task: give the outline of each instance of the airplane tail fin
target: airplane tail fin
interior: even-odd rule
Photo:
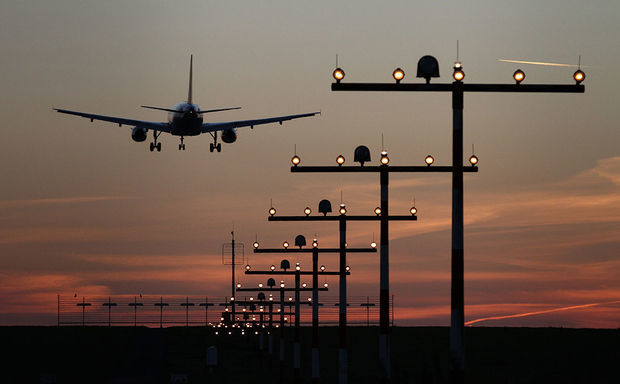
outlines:
[[[190,64],[189,81],[188,98],[187,103],[192,104],[192,74],[193,70],[192,66],[193,62],[193,55],[190,55]]]

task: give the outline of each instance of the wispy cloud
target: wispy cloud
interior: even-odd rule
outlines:
[[[571,67],[576,68],[579,66],[575,64],[554,63],[552,62],[526,61],[524,60],[500,59],[497,59],[497,61],[501,62],[512,63],[523,64],[538,65],[545,66],[566,67]],[[586,66],[580,66],[583,67],[588,67]]]
[[[476,319],[465,322],[465,326],[471,326],[474,324],[486,321],[507,319],[514,318],[518,318],[532,316],[544,314],[561,311],[565,311],[579,309],[589,308],[591,307],[608,305],[620,303],[620,299],[615,301],[594,303],[578,305],[555,308],[543,310],[521,313],[508,315],[498,316],[493,316]]]

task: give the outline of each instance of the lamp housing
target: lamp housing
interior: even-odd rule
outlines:
[[[400,83],[400,82],[405,76],[405,74],[403,70],[399,67],[394,70],[392,75],[396,82],[396,83]]]
[[[517,69],[513,74],[513,79],[515,80],[516,84],[519,84],[524,80],[526,76],[524,72],[520,69]]]
[[[430,79],[433,78],[439,77],[439,64],[436,58],[430,55],[425,55],[419,59],[417,66],[417,73],[416,77],[425,79],[427,84],[430,83]]]
[[[301,248],[306,245],[306,238],[302,235],[297,235],[295,239],[295,246]]]
[[[479,160],[477,156],[476,155],[472,155],[471,157],[470,155],[469,161],[472,166],[476,166],[478,164]]]
[[[319,202],[318,211],[326,216],[327,214],[332,212],[332,209],[331,204],[329,200],[324,199]]]
[[[584,80],[586,76],[584,72],[579,69],[573,73],[573,78],[576,82],[578,85]]]
[[[335,69],[332,74],[337,83],[339,83],[345,76],[345,72],[339,67]]]
[[[371,160],[370,152],[369,148],[363,145],[360,145],[355,149],[354,154],[354,162],[359,162],[360,166],[364,166],[365,161],[366,162],[370,162]]]
[[[462,63],[459,61],[455,61],[453,69],[454,69],[453,74],[454,81],[455,80],[459,82],[463,80],[465,76],[463,69]]]
[[[280,268],[286,271],[288,269],[290,269],[290,263],[287,259],[283,259],[281,262]]]

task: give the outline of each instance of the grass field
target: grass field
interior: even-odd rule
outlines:
[[[9,356],[2,359],[0,383],[169,383],[172,373],[187,374],[190,383],[279,383],[277,331],[274,337],[274,360],[270,367],[267,352],[258,352],[258,337],[253,335],[218,336],[203,327],[153,329],[138,327],[0,327],[0,340]],[[541,328],[466,328],[466,382],[475,383],[620,383],[620,330]],[[449,329],[442,327],[397,327],[392,330],[393,383],[449,383]],[[350,327],[349,332],[349,383],[378,383],[378,365],[377,356],[378,328]],[[337,383],[338,329],[333,327],[322,327],[320,331],[321,383]],[[302,328],[302,383],[310,383],[310,350],[311,328]],[[292,328],[286,328],[286,337],[284,383],[292,383]],[[213,345],[218,348],[220,365],[213,375],[208,374],[206,367],[206,348]]]

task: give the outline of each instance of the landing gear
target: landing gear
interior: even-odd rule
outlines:
[[[183,143],[184,139],[183,136],[181,136],[180,141],[181,141],[178,147],[180,151],[181,150],[185,150],[185,144]]]
[[[155,130],[153,130],[153,142],[151,142],[149,148],[152,153],[156,148],[157,152],[161,152],[161,143],[157,141],[158,138],[161,133],[160,131],[159,133]]]
[[[161,143],[152,143],[154,142],[150,143],[150,151],[153,152],[156,148],[157,152],[161,152]]]
[[[210,152],[214,152],[214,150],[217,150],[217,152],[221,152],[221,143],[218,143],[217,136],[218,138],[217,132],[218,131],[211,133],[210,133],[214,140],[214,142],[212,143],[210,143]]]

